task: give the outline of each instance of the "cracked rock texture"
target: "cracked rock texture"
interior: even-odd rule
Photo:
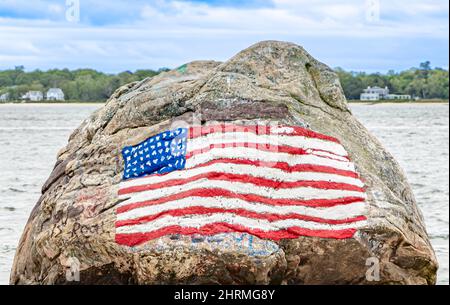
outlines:
[[[301,47],[290,43],[268,41],[259,43],[241,52],[226,62],[203,61],[193,62],[176,69],[142,81],[129,84],[118,89],[101,109],[92,114],[72,134],[67,145],[59,151],[54,169],[42,189],[42,196],[33,209],[18,246],[10,279],[11,284],[67,284],[66,273],[72,257],[80,261],[80,282],[86,284],[371,284],[435,284],[437,263],[424,226],[424,222],[404,173],[394,159],[382,146],[351,114],[336,74],[329,68],[316,60]],[[205,238],[186,236],[175,239],[164,237],[135,248],[127,248],[116,244],[114,227],[118,185],[123,172],[122,148],[127,145],[134,145],[157,133],[167,130],[174,121],[207,123],[211,121],[256,122],[277,122],[301,126],[338,138],[349,153],[367,187],[369,225],[356,233],[355,238],[342,240],[305,237],[275,242],[253,238],[248,237],[226,235],[218,243]],[[379,259],[380,281],[370,283],[366,277],[369,267],[365,265],[368,258]]]

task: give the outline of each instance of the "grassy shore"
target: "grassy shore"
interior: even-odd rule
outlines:
[[[368,104],[435,104],[437,103],[442,104],[449,103],[449,99],[421,99],[417,100],[388,100],[370,101],[352,100],[348,100],[349,103]]]
[[[37,102],[31,101],[15,100],[11,100],[13,101],[1,102],[0,103],[1,104],[28,104],[103,104],[107,101],[102,100],[100,101],[85,101],[75,100],[55,101],[51,101],[45,100]]]

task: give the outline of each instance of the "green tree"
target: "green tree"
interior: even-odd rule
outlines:
[[[157,75],[168,70],[167,68],[156,70],[141,69],[134,72],[126,71],[116,74],[107,74],[91,69],[79,69],[75,70],[61,69],[53,69],[46,71],[37,70],[26,72],[24,66],[17,66],[12,69],[0,71],[0,93],[8,92],[12,99],[18,99],[29,90],[36,90],[45,91],[53,87],[62,88],[67,100],[84,101],[105,101],[118,88],[125,84]],[[449,99],[449,71],[441,68],[432,68],[429,60],[419,64],[419,67],[400,72],[390,71],[385,74],[377,73],[349,72],[337,67],[336,72],[339,76],[344,93],[348,99],[359,99],[361,92],[368,86],[388,87],[393,94],[407,94],[424,98],[436,98]]]
[[[360,93],[368,86],[388,87],[391,93],[398,94],[408,94],[415,97],[428,98],[435,98],[448,99],[449,95],[449,71],[439,68],[432,69],[429,60],[419,64],[419,68],[412,68],[408,70],[397,73],[391,70],[386,74],[375,73],[369,74],[357,72],[347,72],[340,68],[337,68],[336,71],[339,77],[345,94],[348,99],[359,99]]]

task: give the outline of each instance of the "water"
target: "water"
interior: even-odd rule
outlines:
[[[57,151],[64,146],[71,132],[92,112],[101,105],[0,105],[0,189],[1,194],[0,201],[0,284],[7,284],[15,250],[25,224],[32,209],[40,195],[40,188],[48,177],[54,164]],[[449,105],[393,105],[383,104],[370,106],[366,105],[352,105],[353,112],[381,141],[396,158],[407,173],[418,203],[424,215],[430,237],[440,263],[438,284],[449,284],[449,134]]]
[[[100,105],[65,105],[61,104],[49,105],[0,105],[0,192],[3,196],[0,196],[0,284],[9,284],[9,276],[16,247],[30,213],[40,196],[41,187],[50,174],[55,163],[57,153],[67,142],[69,136],[74,129]]]
[[[418,204],[423,214],[430,239],[436,253],[440,266],[438,277],[438,284],[449,284],[449,104],[404,104],[400,105],[388,104],[380,104],[378,105],[352,105],[353,114],[375,135],[394,156],[406,173],[416,198]]]

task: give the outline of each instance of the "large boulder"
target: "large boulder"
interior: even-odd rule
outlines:
[[[104,106],[89,117],[72,134],[66,147],[60,150],[54,170],[42,188],[42,195],[31,213],[18,246],[10,279],[11,284],[45,284],[68,283],[66,272],[76,258],[79,263],[81,283],[142,284],[204,283],[243,284],[434,284],[436,280],[437,262],[426,232],[424,222],[404,173],[392,156],[351,114],[337,76],[330,68],[314,59],[301,47],[290,43],[268,41],[255,44],[224,63],[209,61],[193,62],[157,76],[123,86],[114,93]],[[199,122],[206,124],[211,121],[241,122],[278,122],[282,124],[300,126],[338,139],[348,152],[365,184],[367,196],[366,225],[358,230],[352,238],[339,239],[302,236],[292,239],[270,240],[246,234],[229,233],[220,235],[216,241],[213,236],[163,236],[136,247],[129,247],[118,244],[115,238],[116,207],[121,201],[117,196],[124,169],[121,151],[124,146],[136,144],[169,128],[174,121]]]

